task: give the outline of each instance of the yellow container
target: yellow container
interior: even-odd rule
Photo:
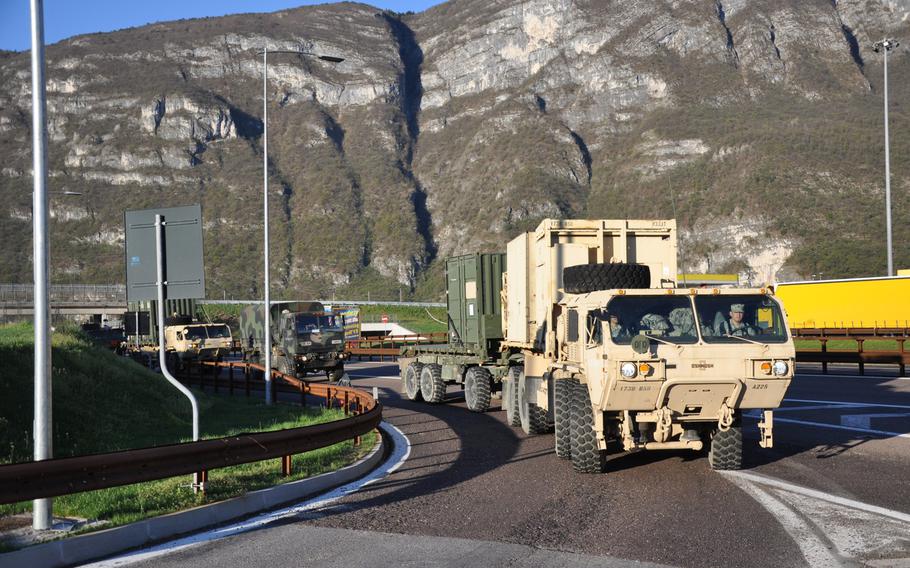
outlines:
[[[812,328],[889,327],[910,328],[910,276],[782,283],[775,286],[775,293],[781,300],[787,312],[790,328]]]

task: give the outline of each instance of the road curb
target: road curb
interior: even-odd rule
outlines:
[[[170,538],[229,522],[321,493],[364,476],[380,464],[386,452],[386,444],[381,433],[378,442],[369,454],[357,462],[336,471],[247,493],[239,497],[96,532],[32,546],[0,555],[0,566],[29,566],[62,567],[94,560]]]

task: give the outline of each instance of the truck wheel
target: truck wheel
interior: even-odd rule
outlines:
[[[535,403],[527,402],[528,394],[527,390],[528,382],[522,373],[522,379],[519,383],[518,392],[518,408],[520,421],[522,429],[527,435],[537,435],[546,433],[550,431],[550,425],[546,411],[542,409]]]
[[[564,287],[567,293],[577,294],[616,288],[628,288],[633,289],[650,287],[650,268],[645,265],[618,263],[594,263],[596,264],[578,265],[565,268],[563,274]]]
[[[441,366],[437,364],[428,364],[423,367],[420,376],[420,393],[425,401],[432,404],[438,404],[444,400],[446,392],[446,385],[442,377],[441,370]]]
[[[288,357],[279,355],[277,358],[276,364],[275,366],[279,372],[283,374],[283,375],[294,376]]]
[[[420,388],[420,377],[423,366],[421,363],[413,362],[406,367],[403,378],[404,382],[405,393],[408,399],[414,401],[421,401],[422,399]]]
[[[521,426],[520,415],[518,409],[518,386],[523,375],[523,366],[514,366],[509,368],[508,375],[508,380],[504,381],[502,385],[502,407],[505,409],[507,422],[510,426]]]
[[[330,382],[337,382],[343,377],[344,373],[344,368],[343,364],[335,367],[326,371],[326,376]]]
[[[555,380],[554,387],[554,407],[555,451],[558,457],[562,459],[571,459],[571,396],[573,385],[578,383],[577,379],[567,379]]]
[[[587,385],[576,381],[572,386],[571,421],[571,458],[574,471],[582,473],[603,473],[606,468],[606,452],[599,449],[594,428],[594,410],[592,406]]]
[[[742,466],[742,428],[740,420],[738,416],[734,421],[729,430],[725,431],[718,430],[713,434],[708,455],[709,464],[713,470],[739,470]]]
[[[491,396],[491,387],[492,377],[489,371],[481,367],[471,367],[466,371],[464,385],[465,397],[468,408],[472,411],[477,412],[486,412],[490,406]]]

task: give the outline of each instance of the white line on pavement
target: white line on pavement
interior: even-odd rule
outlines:
[[[798,420],[774,417],[775,422],[796,424],[824,428],[851,431],[878,435],[888,437],[893,437],[910,438],[910,433],[902,433],[887,431],[854,427],[844,426],[835,424]]]
[[[795,375],[802,377],[815,377],[828,379],[833,378],[862,379],[878,379],[901,380],[910,380],[910,377],[895,376],[889,375],[876,375],[872,374],[860,375],[854,375],[831,373],[827,374],[819,373],[813,373],[799,372]]]
[[[843,401],[820,400],[804,399],[794,399],[786,398],[783,402],[791,402],[815,404],[826,404],[831,405],[833,409],[838,405],[843,406],[866,407],[898,408],[901,409],[910,409],[910,405],[903,405],[883,404],[863,402]]]
[[[766,491],[741,476],[734,476],[732,481],[771,513],[798,546],[804,557],[808,566],[823,568],[841,565],[839,561],[831,552],[826,544],[816,535],[811,526],[789,507]],[[726,472],[722,473],[740,473],[740,472]]]
[[[722,471],[721,473],[730,477],[742,479],[823,501],[886,517],[900,521],[910,523],[910,514],[905,513],[822,492],[793,484],[766,476],[742,471]]]
[[[380,426],[392,440],[393,452],[385,462],[365,477],[337,488],[330,492],[292,506],[268,512],[246,520],[189,536],[148,548],[142,549],[109,559],[85,565],[92,568],[110,568],[123,566],[169,554],[208,542],[215,541],[263,527],[279,519],[286,518],[325,507],[347,495],[356,491],[389,475],[401,467],[409,457],[411,450],[410,440],[400,430],[388,423],[382,422]]]

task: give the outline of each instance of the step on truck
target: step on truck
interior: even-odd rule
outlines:
[[[535,231],[518,236],[508,244],[501,303],[502,331],[498,355],[475,363],[499,381],[491,390],[499,390],[508,422],[530,434],[554,433],[556,455],[570,461],[578,472],[603,472],[608,452],[671,449],[707,450],[709,465],[715,469],[738,469],[742,463],[742,414],[749,411],[759,416],[759,446],[767,448],[773,445],[773,409],[779,406],[793,376],[794,349],[782,307],[769,289],[676,288],[676,229],[674,220],[544,220]],[[437,393],[448,382],[464,382],[466,399],[471,398],[467,376],[473,367],[462,359],[431,358],[427,348],[419,347],[401,360],[405,389],[418,371],[420,392]],[[455,280],[448,278],[450,299]]]
[[[344,363],[351,356],[345,349],[343,315],[325,311],[323,304],[316,302],[276,302],[271,305],[270,318],[272,353],[272,366],[282,373],[297,378],[305,377],[309,373],[324,372],[330,381],[335,382],[344,376]],[[264,364],[264,306],[256,304],[244,307],[240,315],[240,331],[244,360]]]

